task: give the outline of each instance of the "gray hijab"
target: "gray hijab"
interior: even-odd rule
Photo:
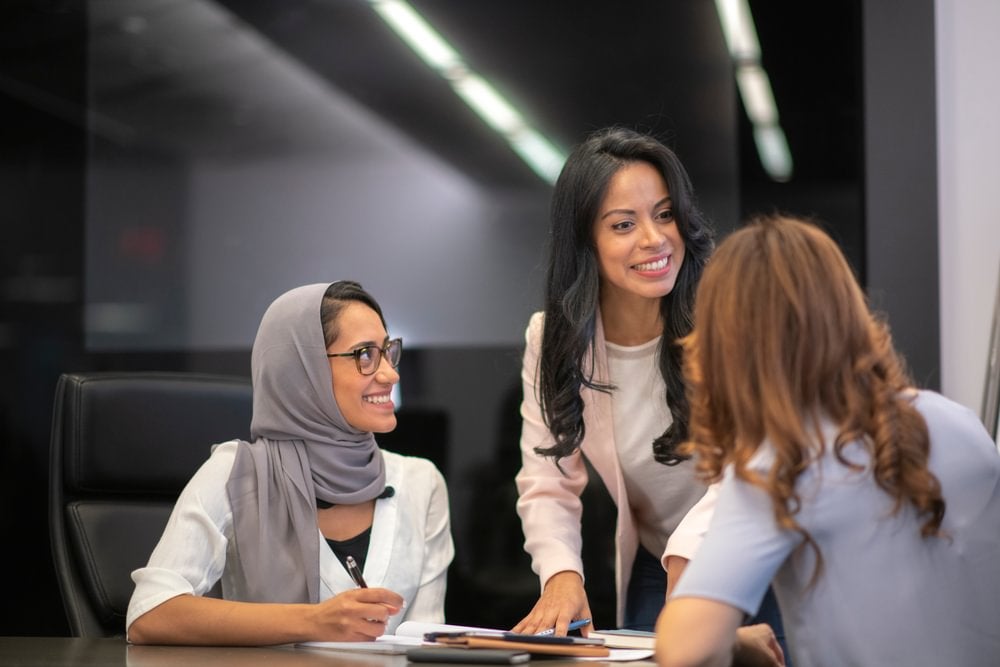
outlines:
[[[332,379],[320,316],[321,303],[328,284],[314,284],[293,289],[277,298],[264,313],[252,350],[253,413],[251,428],[252,442],[240,442],[226,489],[233,509],[234,547],[242,573],[243,599],[259,602],[319,602],[319,536],[316,513],[316,499],[335,504],[359,503],[378,497],[385,488],[385,469],[382,455],[371,433],[358,431],[344,420],[333,396]]]

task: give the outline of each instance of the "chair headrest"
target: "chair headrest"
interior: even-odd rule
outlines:
[[[248,436],[252,410],[252,391],[249,379],[186,373],[91,373],[65,375],[60,379],[61,425],[54,435],[62,439],[64,480],[66,489],[87,493],[129,492],[140,491],[175,495],[209,456],[212,444]]]

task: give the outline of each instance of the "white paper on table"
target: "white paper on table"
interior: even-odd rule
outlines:
[[[410,648],[424,644],[423,638],[426,633],[435,632],[463,632],[470,631],[503,633],[503,630],[479,627],[409,621],[405,621],[396,628],[395,634],[381,636],[370,642],[333,642],[325,641],[299,642],[296,646],[306,648],[315,648],[338,651],[379,653],[380,654],[404,654]]]

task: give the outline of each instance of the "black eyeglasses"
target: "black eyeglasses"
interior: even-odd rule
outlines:
[[[367,376],[375,373],[383,356],[387,359],[393,368],[397,368],[401,357],[402,349],[402,338],[396,338],[385,342],[383,347],[371,345],[361,347],[347,353],[327,354],[327,357],[353,357],[360,374]]]

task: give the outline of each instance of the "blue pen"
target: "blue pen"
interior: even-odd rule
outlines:
[[[592,619],[579,619],[570,622],[567,629],[570,631],[575,630],[590,624]],[[537,633],[538,636],[549,635],[553,634],[556,628],[551,628]]]

